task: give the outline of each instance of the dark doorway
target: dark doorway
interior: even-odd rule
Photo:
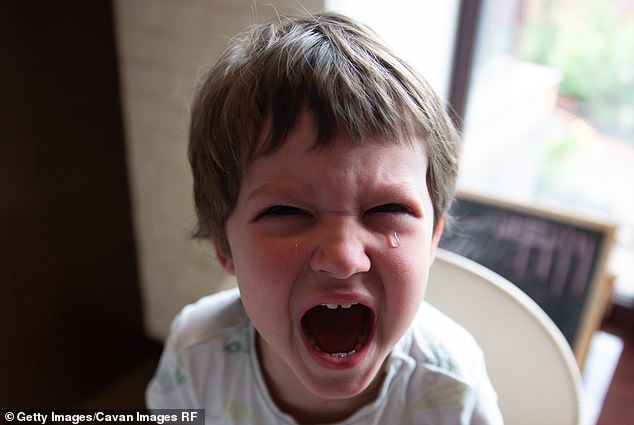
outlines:
[[[0,2],[0,188],[0,321],[2,329],[0,404],[5,407],[72,407],[138,360],[146,346],[132,230],[118,83],[112,8],[110,1],[76,1],[62,2]]]

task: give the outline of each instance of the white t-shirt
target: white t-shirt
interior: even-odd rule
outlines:
[[[237,288],[205,297],[184,308],[174,321],[156,374],[146,390],[146,401],[149,409],[190,408],[205,409],[206,424],[277,424],[297,425],[292,418],[279,410],[269,395],[254,348],[255,332],[241,303]],[[428,304],[423,303],[415,320],[394,348],[386,364],[386,375],[378,398],[338,424],[465,425],[498,425],[503,423],[497,404],[497,398],[487,376],[482,352],[473,339],[464,329]]]

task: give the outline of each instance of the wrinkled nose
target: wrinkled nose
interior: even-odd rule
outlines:
[[[355,230],[353,225],[338,225],[321,229],[318,233],[316,245],[310,259],[310,266],[313,271],[324,273],[334,278],[341,279],[346,279],[356,274],[369,271],[371,266],[371,261],[366,252],[366,246],[360,234]]]

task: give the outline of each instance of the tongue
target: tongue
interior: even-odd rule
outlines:
[[[305,329],[314,339],[318,347],[324,352],[332,354],[335,353],[346,353],[355,349],[358,343],[364,327],[364,322],[365,318],[364,307],[359,305],[355,305],[348,309],[339,308],[332,310],[322,306],[316,307],[307,312],[302,321]]]

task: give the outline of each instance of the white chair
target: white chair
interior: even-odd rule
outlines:
[[[429,303],[445,313],[472,333],[482,348],[486,359],[490,379],[498,394],[500,408],[506,425],[576,425],[582,422],[582,380],[572,351],[558,328],[536,303],[515,286],[494,272],[461,256],[440,249],[431,270],[426,298]]]

